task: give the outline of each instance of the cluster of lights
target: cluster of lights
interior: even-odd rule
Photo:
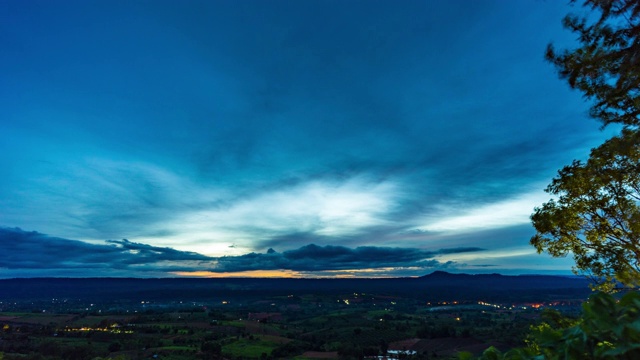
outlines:
[[[442,301],[432,304],[431,302],[427,302],[426,305],[457,305],[460,303],[457,301]]]
[[[73,328],[65,328],[64,331],[69,332],[85,332],[89,331],[100,332],[108,332],[118,334],[122,333],[127,334],[133,334],[133,330],[122,330],[115,326],[110,327],[112,328],[93,328],[89,327]]]
[[[480,305],[493,307],[499,309],[506,309],[511,310],[519,308],[523,310],[527,310],[527,306],[514,306],[516,305],[508,306],[502,306],[497,304],[493,304],[480,301],[477,303]],[[537,309],[541,307],[543,305],[539,304],[534,304],[530,307]]]

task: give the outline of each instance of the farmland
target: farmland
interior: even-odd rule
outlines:
[[[342,294],[264,295],[238,296],[205,300],[167,300],[165,295],[159,300],[127,301],[120,299],[103,301],[67,298],[63,299],[2,302],[0,350],[5,359],[165,359],[312,359],[325,358],[358,359],[398,351],[409,351],[414,359],[450,358],[462,350],[477,353],[490,346],[506,349],[520,345],[529,326],[537,322],[544,307],[554,307],[570,313],[576,309],[580,302],[517,303],[511,300],[491,303],[482,300],[443,298],[439,301],[427,301],[414,296],[392,296],[388,293],[381,294],[352,292]],[[541,294],[541,301],[554,296]]]

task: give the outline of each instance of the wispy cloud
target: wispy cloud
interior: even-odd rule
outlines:
[[[386,216],[395,209],[396,186],[390,182],[376,182],[359,178],[354,178],[339,182],[330,181],[313,181],[287,186],[242,198],[219,207],[201,209],[184,213],[172,220],[172,225],[179,229],[187,228],[199,232],[204,236],[213,232],[219,234],[212,240],[216,241],[240,243],[245,249],[258,246],[261,240],[293,233],[309,233],[319,237],[334,237],[347,236],[367,232],[370,228],[390,223]],[[300,244],[291,243],[289,248]],[[206,243],[201,250],[206,252]]]
[[[463,204],[451,206],[442,209],[441,213],[446,215],[435,214],[429,219],[423,220],[426,224],[415,228],[415,230],[430,232],[445,233],[466,233],[472,231],[510,227],[526,224],[530,222],[529,218],[535,207],[538,206],[549,199],[549,195],[540,190],[531,193],[522,195],[512,198],[486,204],[473,205]]]

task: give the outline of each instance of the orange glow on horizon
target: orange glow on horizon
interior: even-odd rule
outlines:
[[[222,273],[207,271],[192,271],[194,272],[181,271],[171,273],[179,276],[192,277],[221,278],[237,277],[250,278],[287,278],[304,277],[298,272],[287,270],[256,270],[252,271],[230,272],[220,272]]]
[[[179,276],[188,277],[215,278],[392,278],[397,276],[389,275],[380,275],[381,272],[393,270],[392,268],[362,269],[338,270],[326,270],[318,274],[311,272],[304,272],[289,270],[256,270],[250,271],[228,272],[194,271],[184,271],[172,272],[171,274]],[[411,278],[416,276],[407,276]]]

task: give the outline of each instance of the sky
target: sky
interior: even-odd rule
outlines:
[[[573,261],[536,254],[528,239],[535,233],[528,216],[551,196],[543,190],[561,167],[584,157],[608,136],[588,114],[588,103],[562,80],[544,59],[545,46],[572,47],[576,38],[561,26],[563,15],[585,11],[560,1],[522,0],[383,1],[379,0],[113,1],[0,1],[0,278],[55,276],[210,276],[354,277],[419,276],[435,271],[516,274],[569,274]]]

